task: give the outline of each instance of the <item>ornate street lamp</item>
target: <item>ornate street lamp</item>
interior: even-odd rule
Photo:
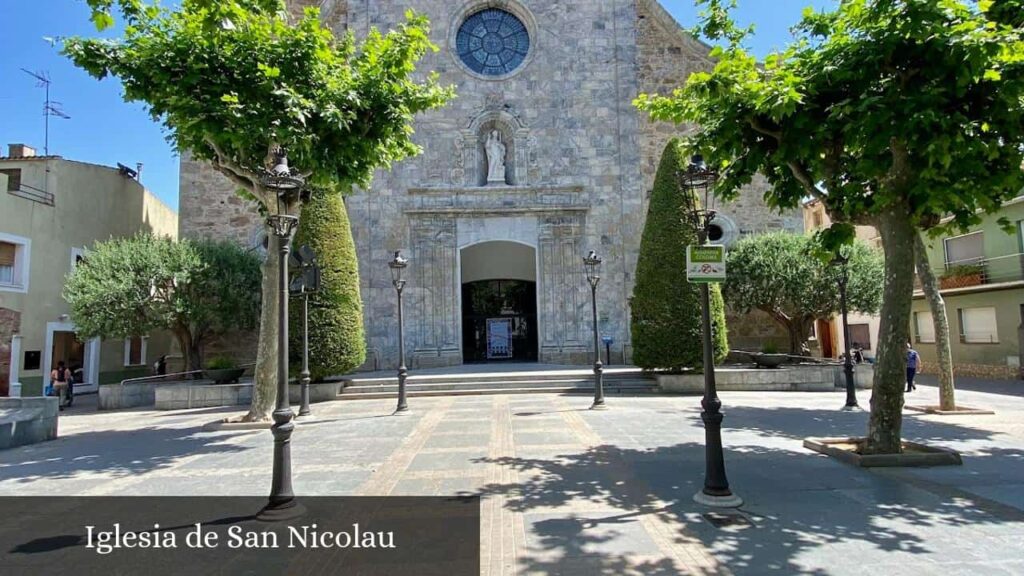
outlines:
[[[594,363],[593,367],[595,382],[594,399],[591,410],[606,410],[603,386],[603,365],[601,361],[600,344],[598,332],[598,319],[596,301],[596,292],[600,279],[602,261],[596,252],[592,250],[583,259],[586,276],[591,288],[592,298],[593,340]]]
[[[408,414],[409,410],[406,399],[406,380],[408,372],[405,360],[404,331],[403,304],[402,295],[406,282],[403,278],[403,271],[408,265],[408,260],[403,257],[400,251],[395,251],[393,259],[388,263],[392,277],[392,282],[397,294],[399,363],[398,372],[398,403],[394,414]]]
[[[283,213],[282,205],[286,208],[299,199],[304,182],[302,177],[290,171],[284,150],[278,149],[275,153],[275,166],[261,175],[261,184],[276,194],[278,212],[267,217],[267,223],[278,242],[278,259],[279,277],[278,296],[279,308],[277,393],[276,406],[272,416],[274,423],[271,429],[274,440],[273,471],[271,492],[268,503],[258,516],[261,520],[274,521],[289,519],[301,514],[304,510],[295,501],[292,486],[290,441],[294,426],[293,420],[294,416],[289,403],[288,376],[288,305],[289,273],[287,264],[291,241],[298,224],[298,217]]]
[[[308,324],[309,296],[319,290],[321,277],[321,273],[315,252],[307,245],[303,245],[292,255],[300,272],[291,285],[291,295],[302,297],[303,307],[303,363],[300,375],[301,403],[297,417],[302,418],[310,416],[311,412],[309,404],[309,388],[310,382]]]
[[[848,319],[848,313],[847,292],[849,280],[849,255],[839,254],[833,258],[831,264],[840,268],[840,275],[838,283],[840,294],[840,302],[844,340],[845,357],[844,362],[844,370],[846,386],[846,402],[842,410],[854,410],[859,408],[856,392],[854,372],[855,370],[851,355],[850,333]]]
[[[743,500],[731,492],[726,474],[721,435],[722,415],[721,402],[717,395],[715,379],[709,283],[701,283],[703,355],[705,390],[701,404],[703,409],[701,416],[705,429],[706,469],[703,490],[694,495],[694,500],[699,503],[719,507],[739,507]],[[700,155],[694,155],[687,169],[679,172],[677,176],[682,189],[686,222],[697,231],[699,245],[705,245],[711,235],[715,216],[713,188],[718,173],[707,166]]]

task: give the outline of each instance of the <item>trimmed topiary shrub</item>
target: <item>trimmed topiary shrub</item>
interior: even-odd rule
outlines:
[[[688,166],[679,140],[673,139],[666,147],[658,168],[642,238],[631,306],[631,327],[634,364],[645,369],[661,369],[677,371],[687,368],[703,369],[700,296],[699,285],[687,283],[685,262],[686,246],[697,242],[697,232],[684,222],[683,192],[678,185],[676,173]],[[728,353],[728,344],[723,301],[719,287],[711,285],[711,302],[716,363],[722,361]]]
[[[320,291],[310,296],[309,317],[310,373],[313,381],[319,381],[329,376],[350,372],[365,361],[366,351],[357,259],[349,221],[341,194],[317,191],[303,207],[293,246],[309,245],[317,255],[322,272]],[[294,374],[301,370],[302,338],[302,301],[295,298],[290,307],[290,353]]]

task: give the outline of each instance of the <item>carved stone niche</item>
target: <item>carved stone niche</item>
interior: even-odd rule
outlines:
[[[477,115],[466,129],[461,131],[461,141],[456,143],[455,169],[453,171],[453,181],[459,176],[463,177],[462,185],[472,187],[483,187],[488,185],[488,160],[485,147],[489,135],[494,131],[498,132],[505,147],[505,186],[527,186],[527,166],[529,154],[529,131],[518,116],[506,105],[500,108],[488,107]]]

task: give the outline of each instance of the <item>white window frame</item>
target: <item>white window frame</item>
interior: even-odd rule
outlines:
[[[147,353],[148,336],[141,336],[140,351],[140,363],[134,364],[130,363],[131,359],[131,342],[132,338],[126,338],[124,341],[124,348],[123,363],[124,367],[133,367],[148,366]]]
[[[915,341],[918,343],[935,343],[934,322],[934,318],[930,310],[914,311],[913,316],[915,336]],[[931,328],[930,339],[926,339],[922,333],[921,328],[921,323],[920,318],[927,314],[929,320],[927,325]]]
[[[83,248],[71,247],[70,262],[70,273],[72,273],[76,270],[76,266],[77,258],[80,257],[85,258],[87,249]]]
[[[960,342],[964,344],[999,344],[998,321],[998,312],[996,308],[991,306],[974,306],[965,308],[958,308],[957,312],[959,327]],[[965,328],[964,315],[965,310],[992,310],[992,331],[988,339],[978,338],[972,340]]]
[[[0,232],[0,241],[16,245],[15,262],[13,274],[14,282],[10,283],[0,283],[0,292],[4,292],[27,293],[29,289],[30,269],[31,259],[31,239],[10,234]]]
[[[947,269],[951,266],[962,265],[972,262],[967,260],[953,261],[949,260],[949,254],[948,245],[949,241],[964,238],[971,236],[978,235],[982,235],[982,255],[975,259],[974,262],[979,262],[985,258],[984,251],[984,231],[981,230],[972,232],[956,236],[948,237],[943,239],[944,260],[945,266]]]

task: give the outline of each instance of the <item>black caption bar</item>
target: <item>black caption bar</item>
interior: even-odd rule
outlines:
[[[256,517],[267,501],[263,497],[51,497],[0,497],[0,573],[34,575],[143,574],[147,576],[178,574],[245,574],[478,576],[480,572],[480,502],[478,497],[299,497],[302,514],[286,521],[266,522]]]

